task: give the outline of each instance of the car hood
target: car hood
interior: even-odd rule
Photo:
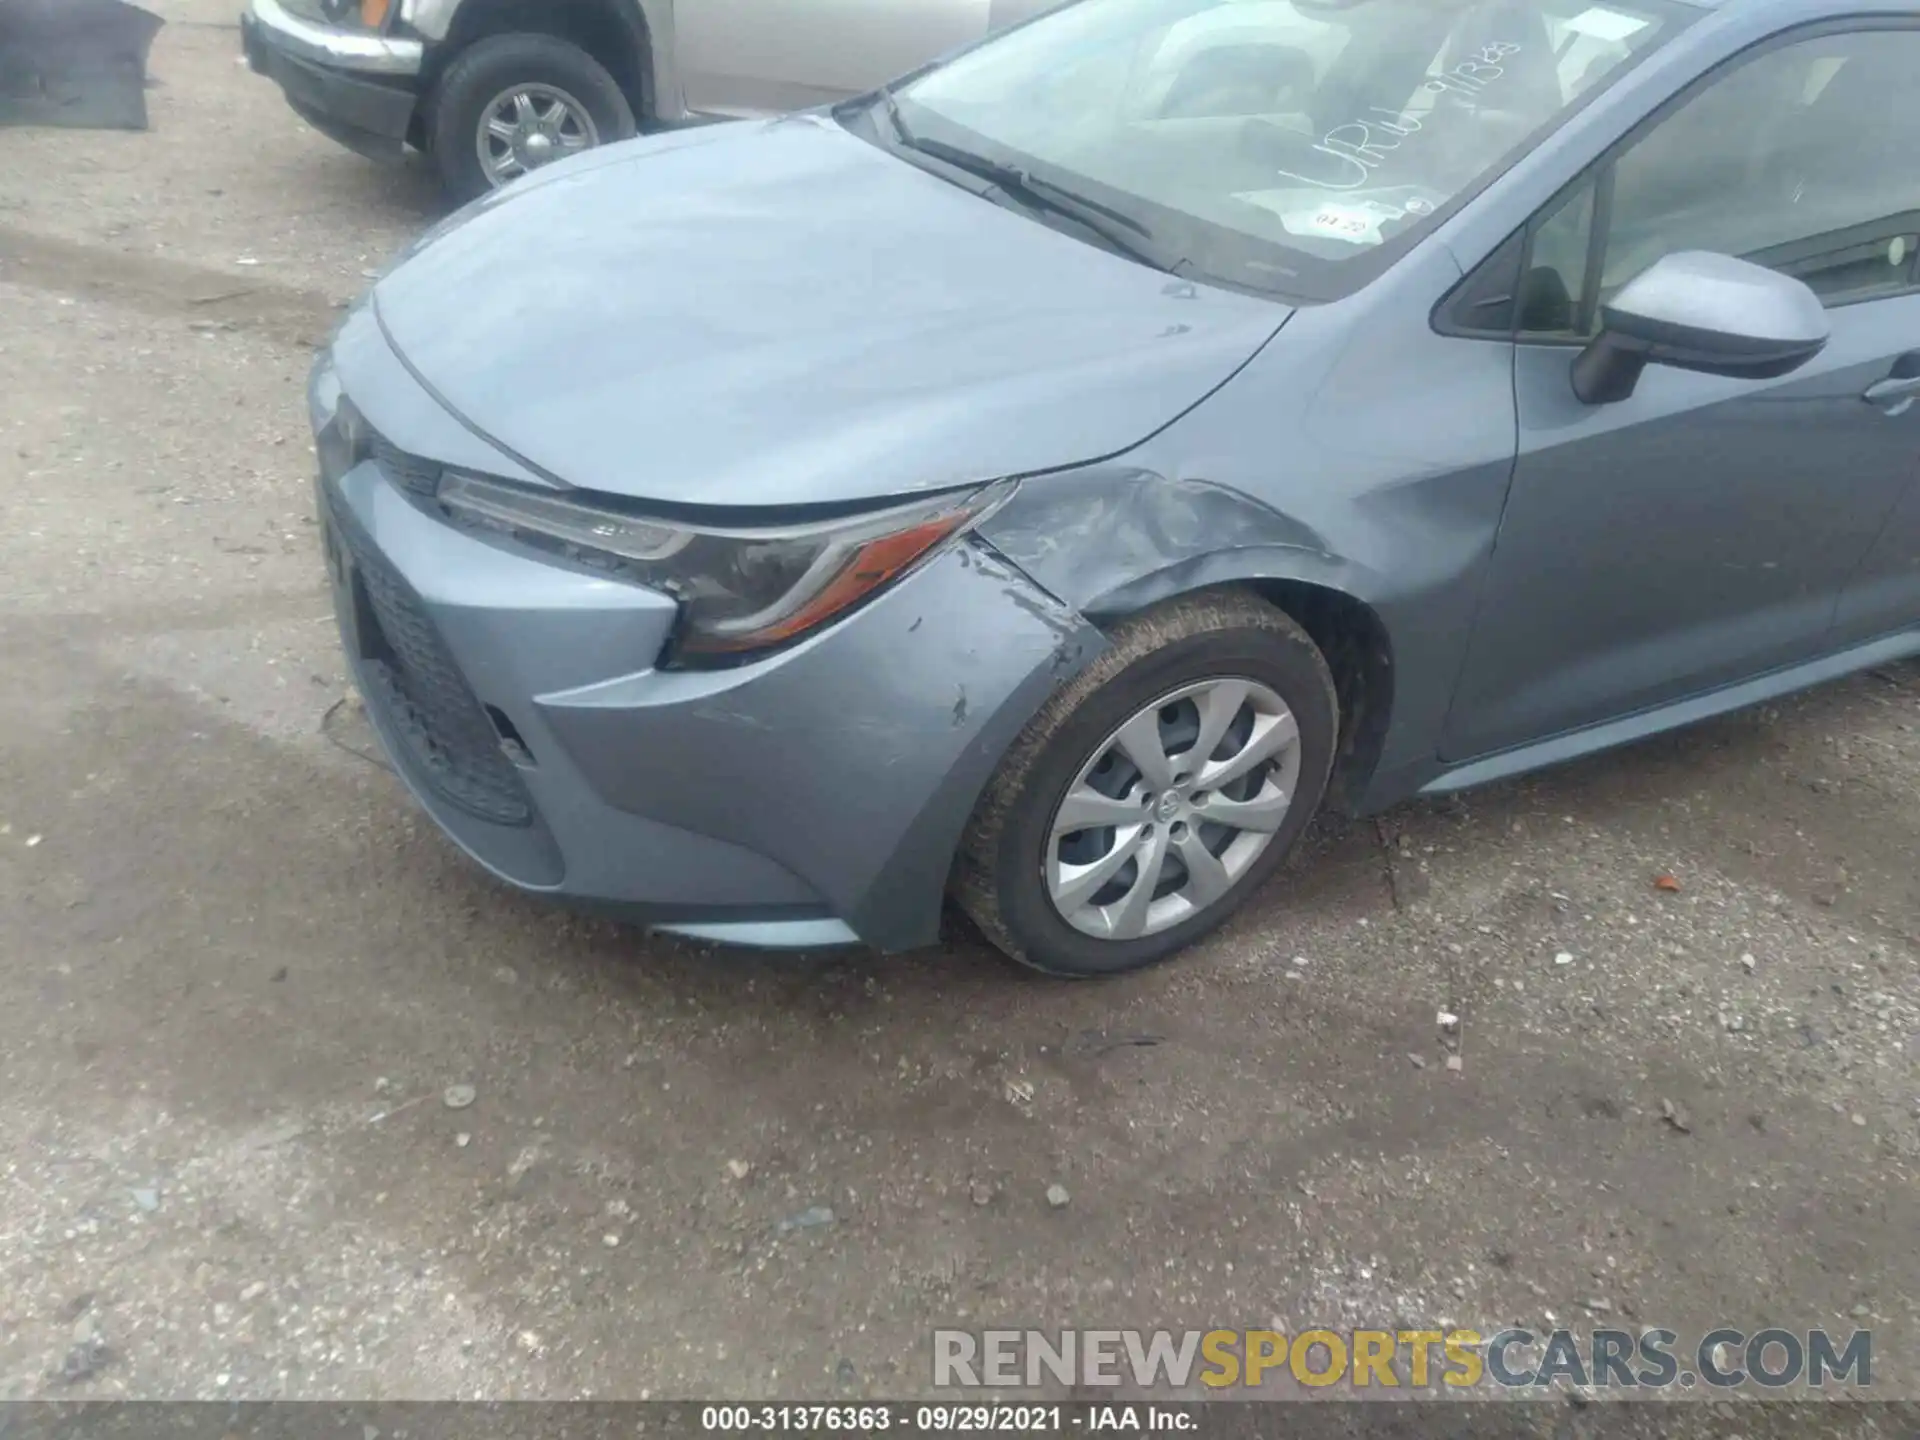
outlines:
[[[849,134],[823,116],[803,115],[770,122],[737,122],[610,147],[564,163],[498,193],[424,236],[375,287],[372,303],[387,338],[414,374],[472,428],[525,463],[567,484],[678,505],[753,507],[857,501],[1063,467],[1127,450],[1217,388],[1287,320],[1286,306],[1157,273],[986,201]]]

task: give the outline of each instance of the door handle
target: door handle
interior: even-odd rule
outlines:
[[[1877,406],[1890,416],[1898,416],[1913,406],[1916,400],[1920,398],[1920,377],[1885,379],[1869,387],[1861,397],[1869,403]]]
[[[1889,416],[1898,416],[1913,406],[1920,397],[1920,351],[1910,351],[1895,360],[1888,377],[1868,387],[1862,396],[1864,401],[1882,408]]]
[[[1906,378],[1889,378],[1870,386],[1863,397],[1871,403],[1880,404],[1899,399],[1920,396],[1920,377]]]

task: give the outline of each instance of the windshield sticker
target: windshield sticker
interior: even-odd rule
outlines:
[[[1594,6],[1565,22],[1567,30],[1602,41],[1616,43],[1623,42],[1647,27],[1649,21],[1604,8]]]
[[[1383,227],[1390,222],[1404,217],[1406,212],[1398,206],[1373,200],[1355,202],[1333,201],[1301,206],[1298,191],[1243,192],[1234,197],[1276,214],[1287,232],[1300,237],[1338,240],[1346,244],[1368,246],[1383,244],[1386,238]]]
[[[1282,216],[1282,224],[1292,234],[1334,238],[1354,244],[1370,245],[1382,243],[1378,218],[1364,210],[1338,205],[1327,205],[1314,210]]]
[[[1330,129],[1312,147],[1315,154],[1325,157],[1327,164],[1314,167],[1325,173],[1311,175],[1289,170],[1275,171],[1281,178],[1319,189],[1352,191],[1367,184],[1373,172],[1409,137],[1437,117],[1429,112],[1425,121],[1417,114],[1375,106],[1364,116]],[[1438,95],[1450,92],[1471,97],[1505,74],[1503,62],[1522,50],[1519,44],[1493,41],[1451,67],[1427,79],[1422,88],[1428,93]]]

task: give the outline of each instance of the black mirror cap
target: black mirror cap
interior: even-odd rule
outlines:
[[[1708,329],[1615,310],[1613,306],[1602,306],[1602,330],[1644,350],[1647,362],[1698,372],[1751,380],[1770,379],[1789,374],[1818,355],[1828,343],[1828,335],[1793,337],[1767,336]]]

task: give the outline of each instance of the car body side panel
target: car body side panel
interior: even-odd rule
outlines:
[[[1194,412],[1115,461],[1030,483],[982,529],[986,538],[1064,602],[1096,616],[1117,616],[1205,585],[1291,579],[1336,591],[1370,606],[1388,632],[1394,705],[1373,778],[1351,797],[1364,810],[1404,796],[1432,775],[1437,740],[1461,662],[1511,475],[1516,444],[1511,345],[1441,336],[1428,323],[1428,310],[1460,275],[1445,248],[1428,244],[1374,286],[1338,304],[1301,310],[1274,342]]]
[[[811,0],[802,6],[787,0],[675,0],[678,68],[689,108],[699,111],[741,114],[779,112],[837,100],[882,84],[938,55],[984,37],[989,22],[989,0]]]
[[[702,115],[766,116],[837,100],[900,77],[943,55],[1047,9],[1056,0],[820,0],[803,6],[784,0],[577,0],[615,5],[648,43],[651,80],[651,121],[671,123]],[[400,17],[407,29],[432,44],[444,41],[453,29],[457,11],[474,0],[404,0]]]
[[[955,545],[850,618],[789,652],[728,671],[654,671],[537,697],[534,708],[597,793],[622,808],[766,855],[816,887],[864,941],[884,951],[915,948],[935,941],[945,881],[962,829],[1005,749],[1053,690],[1106,649],[1100,633],[981,546]]]
[[[673,0],[631,0],[640,10],[647,29],[652,77],[652,115],[640,117],[643,126],[649,123],[671,123],[687,119],[692,113],[686,101],[681,69],[678,61],[679,39],[678,20]]]
[[[1445,794],[1491,783],[1569,761],[1825,684],[1865,669],[1906,660],[1920,654],[1920,630],[1911,628],[1866,642],[1830,650],[1813,659],[1578,730],[1565,732],[1476,760],[1433,771],[1418,793]]]
[[[1898,630],[1920,628],[1920,406],[1900,416],[1881,416],[1883,424],[1907,426],[1913,477],[1842,598],[1835,617],[1831,641],[1836,644],[1855,643]]]
[[[1797,615],[1783,610],[1769,623],[1756,611],[1735,613],[1732,632],[1718,638],[1705,626],[1695,636],[1659,637],[1636,653],[1628,645],[1587,673],[1548,675],[1532,663],[1505,677],[1509,686],[1532,690],[1518,697],[1490,693],[1479,662],[1463,677],[1446,749],[1459,762],[1505,747],[1520,747],[1550,764],[1549,752],[1583,753],[1607,743],[1604,734],[1648,733],[1683,721],[1695,699],[1705,701],[1725,686],[1739,686],[1771,665],[1794,667],[1815,652],[1839,647],[1877,632],[1870,623],[1822,637],[1834,597],[1812,594]],[[1524,222],[1674,96],[1747,49],[1798,27],[1836,18],[1835,8],[1818,0],[1773,0],[1766,4],[1719,8],[1634,70],[1493,184],[1477,202],[1444,225],[1436,237],[1453,249],[1465,269],[1476,267]],[[1702,425],[1734,435],[1751,448],[1765,425],[1745,423],[1781,408],[1780,399],[1801,400],[1808,429],[1776,419],[1782,439],[1747,450],[1780,459],[1780,445],[1807,452],[1802,464],[1818,469],[1819,431],[1869,417],[1865,407],[1845,402],[1845,384],[1823,385],[1820,375],[1848,352],[1866,365],[1858,377],[1863,386],[1882,347],[1855,343],[1867,319],[1860,313],[1896,301],[1836,311],[1837,337],[1832,353],[1805,371],[1762,387],[1661,370],[1650,371],[1632,405],[1644,409],[1666,393],[1681,436]],[[1645,454],[1619,460],[1626,485],[1611,484],[1619,506],[1607,516],[1622,548],[1632,551],[1634,525],[1644,523],[1651,548],[1667,545],[1675,574],[1682,568],[1690,544],[1703,558],[1715,547],[1673,540],[1664,510],[1698,508],[1706,497],[1646,482]],[[1522,351],[1516,380],[1535,413],[1552,413],[1561,432],[1605,427],[1630,417],[1581,406],[1566,393],[1566,354]],[[1883,479],[1871,496],[1838,477],[1849,467],[1838,465],[1835,504],[1851,508],[1852,535],[1816,535],[1784,525],[1780,533],[1841,547],[1841,569],[1890,504]],[[1527,617],[1545,623],[1509,585],[1489,594],[1482,629],[1495,668],[1518,657],[1491,629]],[[1539,544],[1581,521],[1572,510],[1533,522]],[[1910,2],[1862,6],[1855,20],[1920,13]],[[1778,510],[1778,494],[1734,512],[1750,522]],[[1703,443],[1692,463],[1740,452]],[[1530,511],[1517,488],[1511,522],[1527,523]],[[1618,704],[1571,705],[1583,687],[1588,697],[1617,697]],[[1535,659],[1556,649],[1555,631],[1543,630]],[[1509,766],[1504,759],[1471,762],[1471,774]],[[1639,442],[1642,452],[1657,451],[1661,437],[1650,430]],[[1713,477],[1722,488],[1731,487],[1745,472],[1737,470]],[[1630,601],[1642,605],[1649,593],[1642,573]],[[1692,646],[1699,663],[1687,663],[1681,647]],[[1503,530],[1502,545],[1527,538]],[[1797,626],[1797,644],[1788,643],[1790,626]],[[1546,738],[1565,731],[1566,745]],[[1686,421],[1686,405],[1697,407],[1691,422]],[[1606,717],[1633,711],[1617,722]]]
[[[772,113],[834,101],[881,85],[937,56],[985,37],[990,19],[990,0],[811,0],[802,6],[787,0],[675,0],[678,37],[677,61],[688,104],[693,110],[737,114]]]
[[[573,4],[608,4],[618,12],[630,33],[644,38],[650,70],[650,82],[651,119],[669,122],[685,118],[687,111],[681,92],[676,58],[677,46],[673,0],[573,0]],[[442,43],[452,33],[459,10],[475,0],[402,0],[398,22],[430,44]]]
[[[1907,342],[1920,340],[1920,296],[1843,306],[1832,313],[1833,338],[1821,355],[1789,376],[1768,381],[1734,380],[1651,366],[1631,398],[1605,406],[1584,405],[1571,392],[1572,347],[1521,346],[1516,360],[1522,448],[1500,546],[1442,747],[1444,759],[1466,761],[1811,660],[1836,643],[1830,629],[1839,597],[1920,466],[1920,426],[1907,427],[1859,399]]]

